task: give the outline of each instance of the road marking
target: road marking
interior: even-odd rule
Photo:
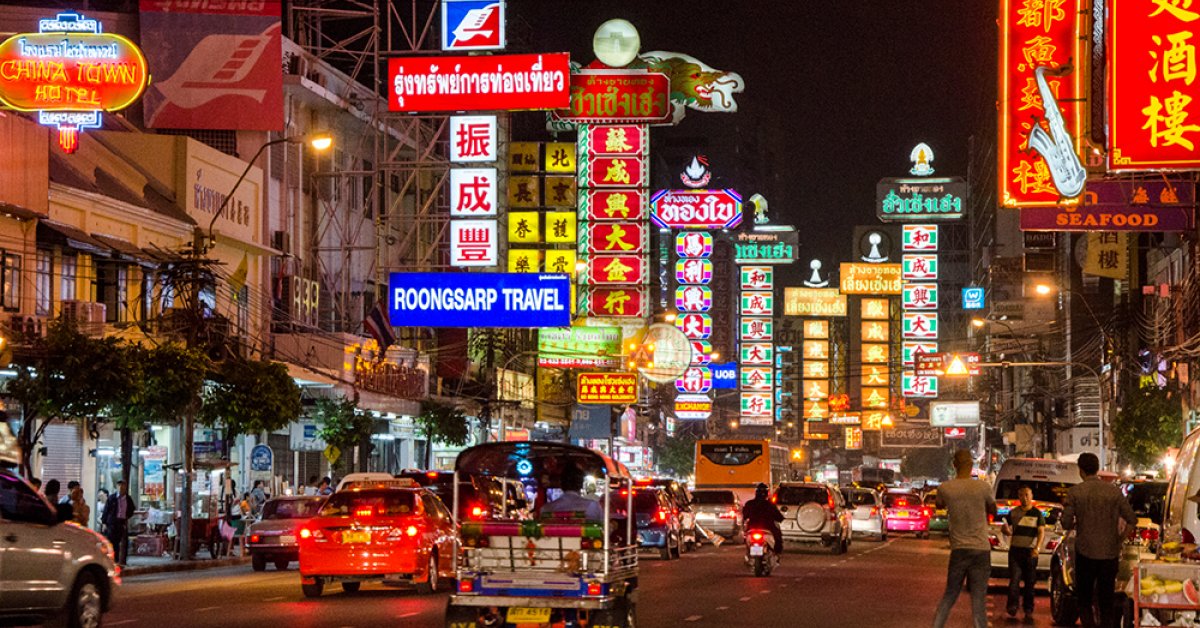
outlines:
[[[413,611],[403,614],[399,615],[398,618],[406,618],[418,615],[421,613],[417,611]]]
[[[758,592],[760,595],[763,594],[768,594],[772,591],[769,589]]]
[[[134,623],[138,620],[135,619],[128,619],[124,620],[105,622],[109,626],[114,626],[127,624]]]
[[[702,615],[694,615],[686,618],[685,617],[683,621],[688,622],[694,622],[699,620],[702,619]]]
[[[222,608],[223,607],[217,606],[212,606],[210,607],[206,607],[195,609],[195,612],[203,612],[215,610]]]
[[[714,609],[719,611],[723,610],[728,610],[729,607],[727,606],[719,606]]]
[[[738,600],[741,602],[747,602],[751,600],[752,598],[748,596],[747,597],[743,597]]]
[[[283,597],[285,596],[278,596],[276,597],[268,598],[264,599],[264,602],[274,602],[281,601],[287,598]]]

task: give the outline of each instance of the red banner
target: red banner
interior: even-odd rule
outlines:
[[[645,156],[648,152],[648,127],[641,125],[588,125],[587,130],[587,154],[592,155],[631,156]]]
[[[529,110],[562,109],[569,103],[569,53],[546,53],[541,54],[395,58],[389,60],[389,110],[403,112]]]
[[[569,109],[554,112],[552,117],[562,120],[585,123],[650,122],[665,122],[672,118],[672,108],[669,100],[670,80],[667,75],[643,70],[607,69],[603,70],[582,70],[571,75]]]
[[[648,301],[646,288],[638,286],[624,286],[619,288],[605,287],[599,287],[589,288],[588,311],[588,316],[607,317],[640,317],[644,315],[646,306]]]
[[[620,220],[639,221],[645,219],[648,194],[646,190],[634,188],[615,190],[585,190],[579,207],[583,210],[581,218],[592,221],[607,221]]]
[[[588,225],[588,253],[613,254],[619,254],[623,253],[636,254],[642,253],[646,247],[646,238],[645,225],[638,223],[597,223]]]
[[[1078,155],[1083,123],[1083,73],[1079,63],[1085,63],[1078,36],[1081,0],[1001,0],[999,74],[1000,82],[998,178],[1001,204],[1007,207],[1046,206],[1078,201],[1070,199],[1061,200],[1045,156],[1029,148],[1029,136],[1035,125],[1040,125],[1051,137],[1055,134],[1043,105],[1043,92],[1050,91],[1058,102],[1064,128]],[[1047,90],[1040,89],[1035,71],[1038,67],[1050,68],[1044,75]],[[1076,64],[1068,73],[1058,74],[1072,63]]]
[[[1187,3],[1165,1],[1136,3],[1129,0],[1114,0],[1108,3],[1107,40],[1108,77],[1107,81],[1109,170],[1118,171],[1200,169],[1200,107],[1196,68],[1194,34],[1200,34],[1200,5],[1187,9]]]
[[[579,187],[596,188],[629,187],[638,188],[647,186],[649,173],[645,157],[604,157],[588,156],[586,160],[586,167],[579,171]]]
[[[588,283],[593,285],[604,284],[640,284],[645,282],[645,264],[642,256],[630,255],[602,256],[588,258]]]

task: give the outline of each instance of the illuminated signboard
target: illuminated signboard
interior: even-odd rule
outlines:
[[[1000,203],[1007,207],[1053,206],[1062,203],[1072,203],[1081,191],[1086,174],[1078,160],[1079,142],[1082,138],[1083,106],[1088,95],[1083,86],[1085,57],[1082,51],[1079,22],[1090,15],[1090,10],[1081,10],[1082,0],[1001,0],[1000,16],[998,176]],[[1044,106],[1047,97],[1056,104],[1047,111]]]
[[[769,343],[760,343],[748,342],[742,344],[740,348],[740,358],[739,362],[743,365],[762,366],[768,366],[773,365],[774,359],[774,346]]]
[[[902,251],[907,252],[919,252],[936,251],[938,247],[938,225],[902,225]]]
[[[679,394],[675,396],[674,405],[674,412],[677,419],[684,420],[702,420],[707,419],[711,416],[713,407],[713,402],[711,398],[706,395],[698,394]]]
[[[498,173],[496,168],[452,168],[449,172],[450,196],[450,215],[456,217],[473,217],[496,216],[498,211],[497,196]]]
[[[840,270],[841,293],[859,295],[901,295],[901,268],[900,264],[841,263]]]
[[[884,343],[888,342],[890,338],[889,331],[889,324],[887,321],[873,320],[863,320],[861,323],[861,337],[864,342],[877,342]]]
[[[129,40],[119,35],[103,33],[100,21],[69,12],[39,21],[39,32],[17,34],[0,43],[0,104],[18,111],[37,111],[39,123],[57,128],[59,146],[70,154],[78,148],[78,131],[101,126],[101,112],[122,110],[137,101],[149,82],[146,60],[141,50]]]
[[[967,194],[967,184],[963,178],[940,178],[938,179],[884,179],[877,183],[876,198],[877,217],[882,221],[888,222],[942,220],[957,220],[963,218]]]
[[[772,267],[768,266],[744,266],[739,269],[740,275],[740,286],[742,290],[772,290],[774,287],[774,271]]]
[[[702,258],[707,258],[711,256],[713,251],[713,238],[711,234],[706,232],[687,232],[677,234],[675,240],[675,246],[677,255],[681,257]]]
[[[676,309],[682,312],[707,312],[713,307],[713,292],[708,286],[684,284],[676,287],[675,294]]]
[[[450,265],[458,267],[476,267],[495,266],[499,263],[497,222],[493,220],[451,220],[449,225],[451,250]]]
[[[844,444],[846,450],[861,450],[863,446],[863,432],[861,428],[857,427],[846,427],[844,436],[845,440]]]
[[[731,229],[741,224],[743,215],[741,197],[736,191],[729,189],[721,190],[662,190],[655,193],[650,200],[652,221],[661,228],[691,229]]]
[[[981,406],[979,401],[943,401],[929,403],[930,425],[936,427],[955,427],[976,426],[980,424],[981,412]]]
[[[538,330],[538,366],[564,368],[616,367],[621,365],[621,351],[622,333],[619,327],[571,327],[566,329],[544,328]]]
[[[636,255],[598,255],[588,259],[588,272],[587,276],[589,283],[594,285],[605,284],[641,284],[646,280],[644,258]]]
[[[1200,103],[1197,99],[1195,40],[1200,12],[1195,3],[1159,0],[1143,2],[1115,1],[1106,3],[1108,17],[1106,26],[1107,46],[1105,57],[1107,61],[1108,147],[1109,171],[1200,169]]]
[[[808,288],[784,287],[784,316],[840,317],[846,317],[848,312],[848,298],[836,289],[826,288]]]
[[[577,184],[582,188],[642,188],[648,184],[649,172],[648,163],[645,157],[596,156],[591,155],[580,159]]]
[[[687,313],[676,317],[675,322],[676,327],[682,331],[687,338],[694,340],[701,340],[710,338],[712,333],[712,318],[709,314],[703,313]]]
[[[569,53],[536,54],[439,57],[415,57],[393,58],[388,61],[389,110],[401,112],[528,110],[564,109],[569,104]]]
[[[648,193],[644,190],[635,188],[616,190],[606,190],[580,189],[578,198],[579,216],[581,220],[602,221],[615,221],[620,220],[637,221],[645,218],[648,201]]]
[[[442,45],[442,51],[480,50],[502,50],[506,44],[506,35],[505,2],[501,0],[442,0]]]
[[[911,284],[905,284],[902,289],[902,307],[906,310],[934,310],[938,309],[938,288],[936,283],[913,283]]]
[[[1191,230],[1196,206],[1195,187],[1193,183],[1176,179],[1130,181],[1089,181],[1080,206],[1027,208],[1021,211],[1020,228],[1026,231],[1130,231],[1179,232]]]
[[[964,287],[962,290],[962,308],[965,310],[979,310],[985,308],[985,289],[982,287]]]
[[[919,376],[907,373],[902,376],[902,394],[908,398],[936,398],[938,395],[938,377],[933,377]]]
[[[587,125],[586,130],[582,130],[581,143],[584,155],[641,156],[648,154],[649,140],[649,131],[646,125],[596,125]]]
[[[904,339],[915,339],[919,340],[930,339],[936,339],[938,336],[938,318],[936,313],[928,313],[904,312],[902,319],[902,335]]]
[[[644,315],[648,300],[646,289],[641,286],[624,286],[619,288],[602,287],[588,288],[587,293],[587,305],[586,310],[590,316],[605,317],[640,317]]]
[[[747,341],[769,341],[773,339],[773,319],[769,318],[743,317],[740,321],[740,332],[739,339]]]
[[[768,316],[772,314],[774,310],[774,297],[772,292],[742,292],[740,296],[740,307],[739,311],[741,315],[758,316]]]
[[[637,254],[643,252],[646,247],[646,232],[643,223],[593,223],[587,225],[587,251],[596,254]]]
[[[888,299],[884,298],[862,298],[860,305],[860,318],[864,320],[888,320],[890,317],[890,303]]]
[[[671,118],[672,112],[669,96],[671,88],[669,77],[665,74],[634,69],[605,69],[601,70],[579,70],[571,74],[569,103],[552,113],[553,118],[560,121],[586,123],[646,123],[665,122]]]
[[[760,367],[744,367],[740,369],[740,384],[742,390],[768,391],[773,389],[773,369]]]
[[[713,384],[711,370],[706,367],[694,366],[687,369],[682,376],[676,380],[676,388],[678,392],[695,394],[706,393],[712,390]]]
[[[803,327],[804,335],[806,339],[814,339],[829,338],[829,332],[830,328],[829,321],[819,320],[812,320],[810,321],[805,321]]]
[[[904,341],[902,344],[902,362],[903,366],[914,366],[918,355],[925,354],[933,354],[938,352],[939,344],[935,342]]]
[[[388,306],[390,323],[396,326],[445,327],[517,327],[526,328],[567,327],[570,323],[570,281],[567,275],[552,274],[498,273],[390,273]]]
[[[579,373],[577,380],[577,402],[582,403],[623,404],[637,403],[638,399],[638,373]]]
[[[938,256],[934,254],[905,254],[902,260],[902,276],[905,281],[936,281],[938,277]]]
[[[789,264],[795,261],[795,254],[798,247],[798,234],[793,230],[761,230],[757,228],[751,232],[744,231],[737,234],[733,239],[735,250],[735,261],[739,264]]]
[[[748,418],[766,418],[768,425],[773,415],[774,405],[774,401],[771,393],[755,392],[741,392],[741,410],[742,422],[745,424]]]
[[[675,266],[676,282],[680,284],[696,284],[705,285],[710,283],[712,279],[714,268],[711,260],[699,258],[687,258],[677,260]]]
[[[449,121],[450,129],[450,162],[455,163],[482,162],[495,162],[498,158],[497,129],[497,116],[451,116]]]

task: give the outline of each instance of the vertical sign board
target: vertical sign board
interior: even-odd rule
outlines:
[[[1200,169],[1200,83],[1195,83],[1197,70],[1195,47],[1200,41],[1200,5],[1174,0],[1135,2],[1128,0],[1113,0],[1107,3],[1107,58],[1108,147],[1109,169],[1115,171]]]
[[[1074,183],[1082,171],[1068,168],[1072,159],[1077,165],[1083,126],[1083,107],[1086,96],[1081,65],[1084,61],[1078,23],[1091,12],[1081,10],[1082,0],[1000,0],[999,111],[998,177],[1000,202],[1005,207],[1051,206],[1077,203],[1077,194],[1063,200],[1059,187],[1067,177]],[[1057,110],[1046,111],[1043,102],[1048,94],[1057,101]],[[1030,144],[1031,133],[1045,138],[1033,151]]]

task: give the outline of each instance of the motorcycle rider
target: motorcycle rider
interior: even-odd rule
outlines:
[[[755,498],[746,502],[743,508],[744,531],[755,529],[771,530],[774,540],[774,552],[777,558],[783,554],[783,543],[782,534],[779,524],[784,518],[781,512],[768,498],[769,489],[766,484],[761,483],[756,486]]]

